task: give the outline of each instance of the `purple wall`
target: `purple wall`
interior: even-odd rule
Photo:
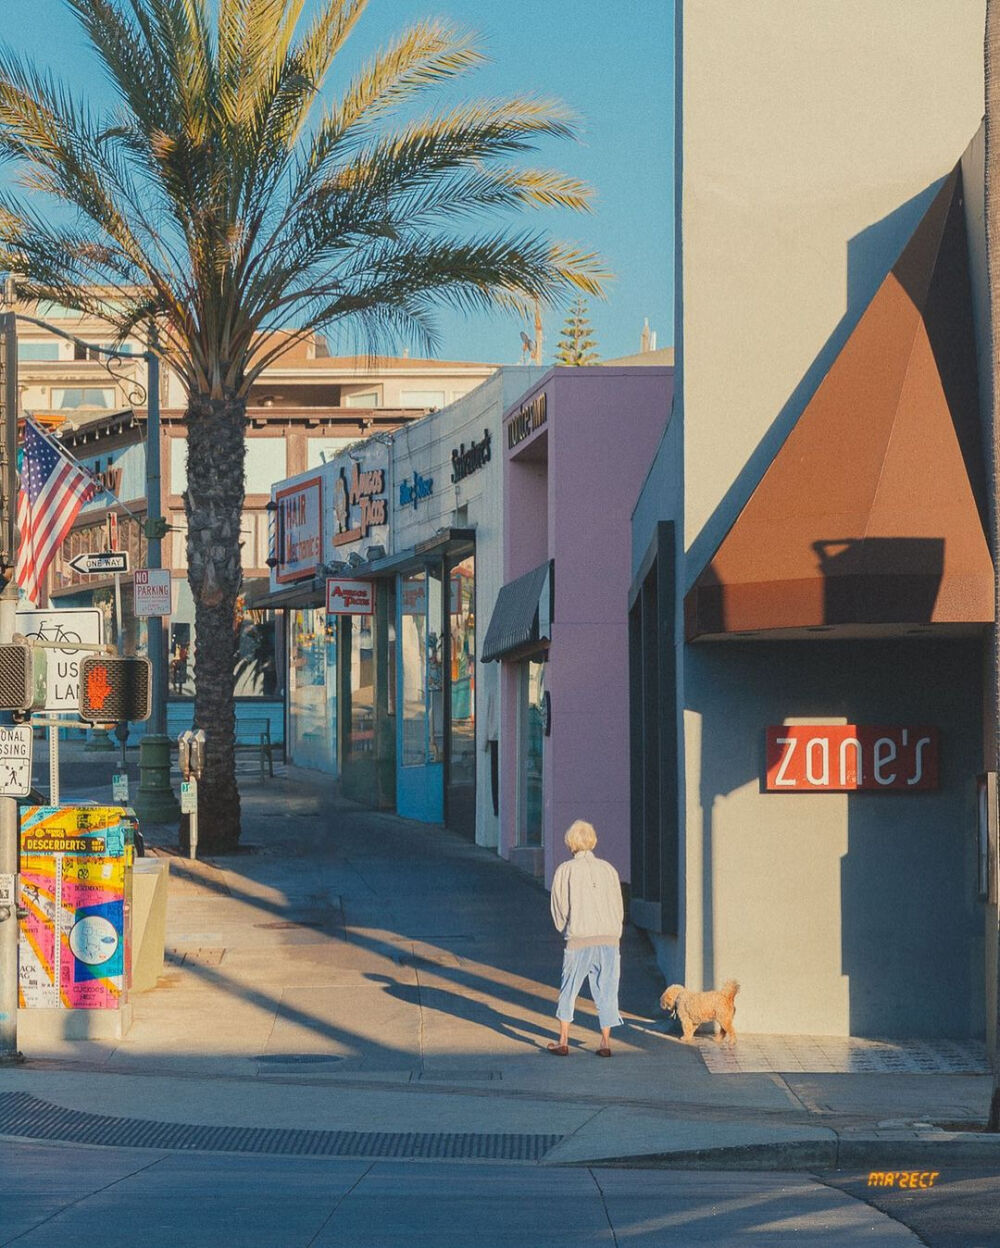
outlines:
[[[545,743],[545,786],[544,871],[547,884],[559,862],[568,856],[562,841],[564,831],[575,818],[589,819],[598,831],[598,853],[612,861],[625,881],[630,875],[627,605],[630,576],[630,517],[641,486],[669,415],[673,385],[672,368],[556,368],[517,404],[546,391],[547,425],[509,452],[505,440],[505,567],[508,580],[551,558],[555,560],[555,606],[546,682],[552,701],[552,731]],[[517,746],[516,663],[505,663],[501,725],[501,852],[508,857],[516,836]],[[542,438],[547,442],[547,465],[536,459]]]

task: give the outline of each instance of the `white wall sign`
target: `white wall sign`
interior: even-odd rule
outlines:
[[[32,756],[32,727],[28,724],[10,726],[0,726],[0,793],[4,796],[28,796],[31,788]]]
[[[375,588],[374,583],[370,581],[335,579],[327,579],[326,584],[326,610],[328,614],[369,615],[373,613]]]
[[[171,569],[136,569],[134,576],[134,612],[137,617],[146,617],[169,616],[171,612]]]
[[[16,614],[16,630],[27,638],[65,643],[58,648],[47,648],[47,692],[45,711],[77,711],[79,703],[79,664],[88,653],[74,648],[74,643],[103,644],[103,614],[98,608],[70,608],[49,610],[18,610]]]

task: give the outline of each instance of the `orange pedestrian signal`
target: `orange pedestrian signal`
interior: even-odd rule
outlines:
[[[80,666],[80,688],[79,711],[81,719],[93,723],[135,722],[148,719],[151,711],[151,666],[149,660],[141,658],[107,657],[85,657]]]

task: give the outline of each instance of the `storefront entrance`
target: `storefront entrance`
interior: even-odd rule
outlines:
[[[398,814],[428,822],[441,822],[472,839],[475,835],[476,752],[475,739],[475,555],[462,548],[399,576],[397,603],[398,703],[401,709],[398,751],[397,806]]]

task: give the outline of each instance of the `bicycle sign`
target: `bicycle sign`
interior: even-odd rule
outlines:
[[[80,644],[103,644],[103,613],[97,608],[67,608],[49,610],[18,610],[16,614],[16,630],[30,640],[34,639],[65,644],[65,648],[48,651],[46,711],[77,711],[79,704],[79,665],[88,652],[75,648]]]

